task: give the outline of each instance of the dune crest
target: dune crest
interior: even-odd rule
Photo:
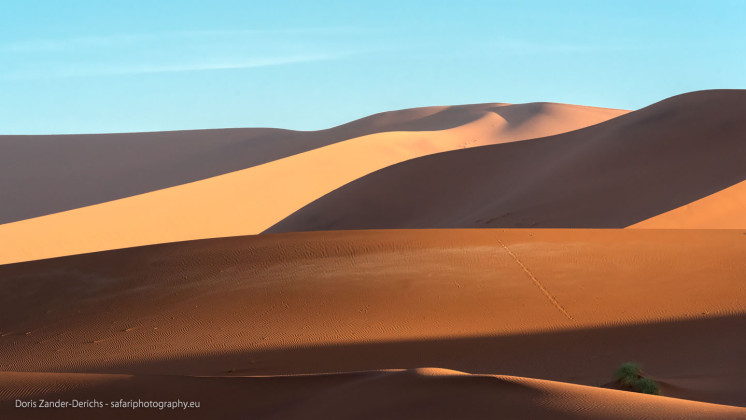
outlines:
[[[200,180],[248,168],[346,140],[380,132],[401,131],[434,131],[450,129],[469,123],[489,113],[505,114],[516,128],[526,121],[525,138],[536,136],[530,132],[533,125],[538,135],[546,135],[578,128],[621,115],[627,111],[556,104],[523,104],[517,105],[489,103],[482,104],[417,108],[379,113],[329,129],[314,131],[300,131],[266,128],[247,128],[116,134],[0,136],[0,197],[13,197],[0,208],[0,224],[13,222],[123,198]],[[539,128],[542,123],[556,126]]]
[[[371,134],[318,148],[250,168],[183,185],[73,210],[7,224],[0,226],[0,264],[152,244],[207,238],[244,235],[260,233],[309,203],[342,186],[372,172],[409,159],[450,150],[520,140],[572,130],[602,121],[625,112],[621,111],[568,105],[539,103],[514,105],[493,104],[444,108],[435,114],[449,113],[452,123],[469,122],[439,131],[400,131]],[[384,116],[378,127],[424,128],[435,123],[417,113],[416,124],[393,123]]]
[[[111,134],[0,136],[0,196],[15,198],[4,204],[0,213],[0,224],[41,216],[140,194],[200,180],[248,168],[353,138],[384,131],[422,131],[452,128],[478,119],[488,110],[508,104],[477,104],[448,107],[428,107],[391,111],[373,115],[328,129],[316,131],[298,131],[269,128],[245,128]]]
[[[685,205],[746,180],[746,90],[717,90],[695,92],[677,96],[594,126],[546,138],[460,150],[409,160],[363,177],[318,199],[271,228],[267,232],[354,229],[461,228],[623,228]]]

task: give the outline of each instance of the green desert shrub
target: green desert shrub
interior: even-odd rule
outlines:
[[[644,376],[640,365],[629,362],[621,365],[614,373],[614,377],[620,385],[636,392],[648,394],[659,395],[660,393],[659,385],[653,380]]]
[[[641,378],[632,385],[633,390],[640,393],[659,395],[660,393],[659,385],[653,380],[649,378]]]
[[[636,382],[642,377],[642,370],[639,365],[634,363],[629,362],[623,364],[616,370],[614,374],[614,378],[619,381],[619,383],[625,386],[632,386]]]

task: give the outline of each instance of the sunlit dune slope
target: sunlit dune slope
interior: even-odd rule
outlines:
[[[510,123],[510,130],[526,131],[514,135],[533,137],[532,129],[536,129],[539,136],[578,128],[620,115],[626,111],[547,104],[532,104],[514,105],[490,103],[486,104],[417,108],[381,113],[329,129],[316,131],[298,131],[264,128],[252,128],[88,135],[0,136],[0,197],[9,197],[0,208],[0,224],[31,218],[153,191],[240,170],[349,139],[379,132],[444,130],[466,124],[493,112],[504,116]],[[546,123],[557,127],[545,127]]]
[[[88,135],[0,136],[0,196],[15,198],[3,206],[0,216],[0,224],[72,209],[179,185],[247,168],[348,139],[381,131],[400,130],[428,130],[428,121],[443,116],[439,124],[432,122],[433,129],[453,127],[478,118],[482,111],[502,104],[482,104],[456,107],[435,107],[408,109],[377,114],[330,129],[308,132],[266,128],[248,128]]]
[[[108,418],[182,418],[197,415],[201,418],[240,419],[414,419],[418,418],[437,419],[534,419],[539,420],[588,419],[603,420],[724,419],[733,420],[746,418],[746,409],[555,382],[507,376],[472,375],[452,370],[428,368],[405,370],[361,372],[349,374],[275,377],[244,377],[240,378],[122,375],[24,373],[0,373],[0,413],[7,413],[7,419],[34,419],[38,418],[79,419],[85,414],[104,415]],[[8,408],[16,395],[28,399],[44,397],[48,400],[95,399],[102,402],[138,400],[200,401],[200,408],[192,411],[147,409],[53,410],[15,410]]]
[[[268,232],[351,229],[492,227],[623,228],[690,203],[746,180],[746,90],[718,90],[695,92],[674,97],[612,120],[580,130],[542,139],[449,152],[407,161],[366,176],[317,200],[271,228]],[[701,227],[695,223],[688,228]]]
[[[279,375],[436,366],[476,373],[514,375],[590,385],[606,384],[617,365],[630,360],[642,363],[650,374],[667,385],[666,395],[732,405],[746,405],[745,361],[746,291],[742,276],[746,269],[746,231],[610,230],[456,230],[314,232],[217,239],[151,246],[0,266],[4,294],[0,294],[0,370],[189,375]]]
[[[187,184],[91,206],[0,226],[0,264],[110,249],[195,239],[260,233],[310,202],[366,174],[405,160],[441,151],[519,140],[571,130],[593,124],[621,114],[625,111],[546,103],[514,105],[489,104],[401,111],[372,117],[351,124],[343,133],[374,131],[387,129],[410,130],[437,129],[441,131],[398,131],[377,133],[339,142],[243,170]],[[262,140],[256,148],[234,138],[230,146],[215,149],[216,157],[193,156],[182,163],[184,172],[165,165],[156,170],[178,177],[181,172],[192,174],[189,167],[204,165],[204,160],[215,169],[233,154],[266,157],[265,147],[277,151],[269,140]],[[109,181],[98,183],[97,167],[89,173],[84,167],[78,175],[86,172],[97,188],[107,189],[107,183],[116,183],[120,174],[115,171],[108,175]],[[8,195],[7,205],[12,208],[26,196],[20,192]],[[12,188],[25,188],[31,183],[18,179]],[[148,177],[150,172],[137,170],[133,177]],[[40,186],[42,201],[51,196]],[[287,141],[276,147],[290,147]],[[179,138],[169,138],[168,142],[175,143]],[[157,165],[157,155],[150,164]],[[161,150],[164,157],[170,150]],[[38,173],[46,174],[42,166]]]
[[[746,229],[746,182],[742,182],[701,199],[635,224],[629,228],[664,229],[685,229],[689,228],[724,229]]]
[[[0,224],[72,209],[179,185],[247,168],[348,139],[383,131],[415,131],[447,129],[473,121],[489,110],[506,104],[478,104],[461,106],[416,108],[380,113],[329,129],[316,131],[297,131],[267,128],[249,128],[85,135],[0,136],[0,196],[14,198],[5,202],[0,212]]]

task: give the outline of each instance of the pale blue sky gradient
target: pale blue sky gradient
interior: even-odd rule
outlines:
[[[746,88],[746,0],[701,1],[364,1],[114,0],[3,0],[0,4],[0,134],[94,133],[261,126],[309,130],[329,127],[381,111],[411,107],[486,102],[522,102],[545,101],[634,109],[682,92],[715,88]]]

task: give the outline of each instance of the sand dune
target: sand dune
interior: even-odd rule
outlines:
[[[2,206],[0,223],[67,208],[71,210],[0,224],[0,418],[256,418],[260,419],[427,418],[594,419],[746,419],[746,284],[746,201],[746,91],[704,91],[675,97],[633,113],[556,104],[489,104],[411,109],[380,114],[327,130],[307,133],[268,129],[222,130],[121,135],[0,137],[0,194],[14,198]],[[15,409],[15,401],[43,399],[200,401],[194,411],[145,409]],[[612,371],[627,361],[641,363],[665,396],[650,396],[612,389]],[[540,227],[546,229],[440,229],[346,230],[392,227],[454,227]],[[264,231],[339,229],[240,236]],[[634,229],[556,229],[552,226]]]
[[[742,182],[733,186],[691,203],[635,224],[629,228],[662,229],[746,229],[746,182]]]
[[[455,151],[414,159],[379,171],[349,184],[317,200],[271,228],[268,232],[351,229],[492,227],[617,228],[626,227],[693,202],[746,180],[746,90],[719,90],[696,92],[677,96],[601,124],[548,138]]]
[[[164,409],[89,409],[89,413],[110,418],[182,418],[197,414],[202,418],[239,419],[382,419],[453,419],[458,418],[481,419],[599,419],[746,419],[746,409],[532,379],[503,376],[473,375],[445,369],[420,368],[408,370],[363,372],[346,374],[276,377],[246,377],[238,378],[29,373],[0,373],[0,412],[8,413],[7,418],[49,418],[50,413],[60,419],[79,419],[82,410],[9,410],[4,407],[14,402],[8,399],[21,395],[26,401],[40,398],[69,400],[78,399],[111,403],[123,400],[200,401],[200,407],[188,411]]]
[[[339,135],[389,129],[405,130],[444,129],[440,131],[397,131],[372,134],[318,148],[250,168],[196,182],[78,209],[0,226],[0,264],[165,242],[260,233],[310,202],[366,174],[405,160],[433,153],[461,148],[519,140],[576,129],[620,115],[623,111],[567,105],[538,103],[515,105],[488,104],[402,111],[371,117],[334,130]],[[197,137],[199,132],[188,133],[192,143],[200,143],[193,155],[165,159],[165,163],[159,161],[180,139],[177,134],[158,134],[165,139],[147,147],[164,148],[147,161],[152,170],[136,170],[135,179],[144,179],[149,189],[155,185],[150,182],[172,183],[187,176],[203,176],[208,169],[192,171],[197,159],[215,171],[249,164],[248,160],[288,153],[289,147],[319,145],[320,133],[311,134],[312,141],[278,140],[269,134],[260,140],[246,140],[236,132],[232,132],[213,146]],[[133,185],[130,180],[133,155],[110,171],[97,166],[76,170],[74,177],[83,177],[97,191],[117,192],[122,190],[117,185]],[[10,177],[11,187],[24,190],[9,194],[9,208],[25,207],[24,193],[34,194],[42,201],[68,195],[65,188],[49,187],[56,192],[51,196],[46,188],[22,179]],[[58,184],[46,171],[37,170],[45,183]],[[113,136],[110,141],[120,149],[127,141],[117,142]],[[245,157],[224,165],[234,154]],[[90,142],[81,142],[77,149],[85,149]],[[91,148],[84,156],[99,152],[97,148]],[[153,171],[167,175],[151,177]],[[236,152],[244,145],[250,145],[244,151]],[[82,194],[96,194],[84,188]],[[102,173],[103,181],[99,182],[98,173]],[[135,137],[145,143],[146,137]]]
[[[478,119],[488,110],[507,104],[479,104],[449,107],[427,107],[380,113],[325,130],[307,132],[267,128],[251,128],[85,135],[0,136],[0,196],[15,198],[10,202],[5,203],[0,214],[0,223],[7,223],[113,200],[191,182],[247,168],[352,138],[383,131],[421,131],[451,128]]]
[[[746,406],[743,355],[746,350],[746,290],[742,282],[746,266],[746,231],[610,230],[483,230],[360,231],[284,234],[197,241],[151,246],[0,266],[4,292],[0,297],[0,371],[199,376],[256,376],[401,369],[434,366],[479,374],[522,376],[587,385],[605,384],[616,366],[630,359],[642,363],[653,377],[665,384],[666,395],[723,404]]]
[[[0,136],[0,196],[13,198],[4,202],[0,212],[0,224],[12,222],[145,193],[244,169],[342,141],[379,132],[444,130],[469,123],[491,113],[502,115],[511,125],[510,130],[524,131],[524,138],[557,133],[582,127],[620,115],[626,111],[555,104],[526,104],[514,105],[490,103],[485,104],[407,109],[378,114],[325,130],[307,132],[264,128],[180,131],[121,134],[25,136]]]

